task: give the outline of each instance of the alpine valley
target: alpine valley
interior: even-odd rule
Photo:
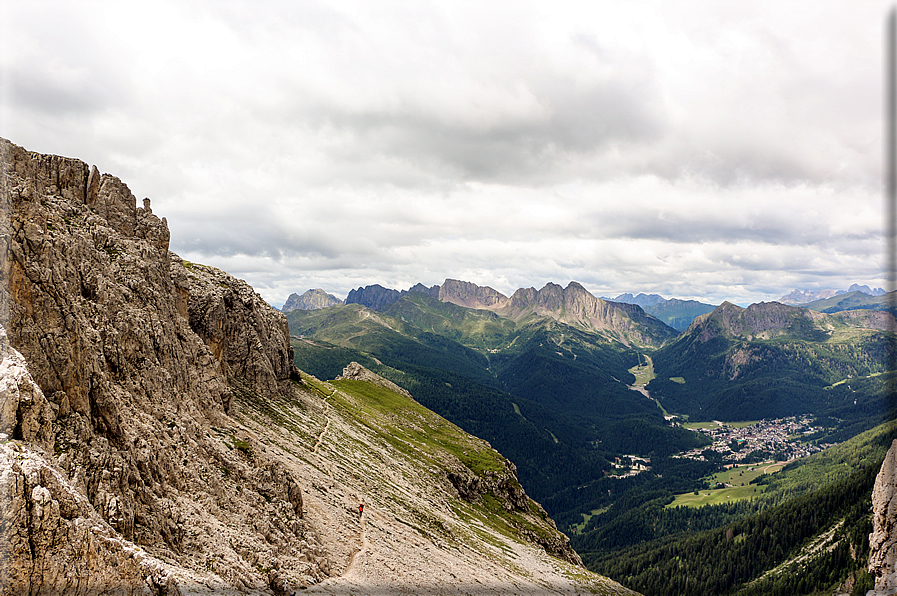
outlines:
[[[734,593],[788,560],[804,543],[783,546],[781,554],[724,583],[695,582],[688,588],[656,573],[654,562],[646,563],[649,582],[630,569],[607,564],[653,540],[689,540],[695,534],[758,515],[793,498],[825,489],[843,478],[836,473],[817,473],[815,482],[787,480],[821,456],[852,451],[822,450],[834,444],[864,441],[865,492],[890,442],[880,423],[895,417],[892,396],[895,318],[886,310],[856,309],[830,313],[774,302],[741,307],[726,302],[716,307],[695,302],[622,295],[623,302],[597,298],[577,283],[520,289],[508,298],[490,287],[449,279],[437,286],[418,285],[403,291],[373,285],[351,291],[344,305],[312,310],[293,310],[287,314],[297,367],[329,379],[354,360],[412,392],[421,403],[490,443],[517,465],[521,482],[566,532],[588,566],[645,593]],[[851,547],[856,554],[825,578],[827,590],[862,587],[863,550]],[[634,303],[647,298],[649,306],[694,304],[681,333]],[[734,465],[754,483],[735,495],[731,482],[719,482],[719,472]],[[707,490],[707,506],[678,507],[682,495]],[[776,438],[750,440],[736,438],[735,427],[762,429]],[[793,461],[776,475],[756,473],[755,466],[773,472],[775,462]],[[828,521],[813,525],[809,536],[834,530]],[[787,593],[813,593],[821,588],[817,582],[803,592],[788,584]],[[835,468],[846,465],[843,459],[828,462]],[[878,439],[860,438],[868,430]],[[857,515],[869,520],[868,507]]]
[[[398,290],[374,284],[354,290],[343,300],[320,289],[290,296],[281,313],[270,306],[246,283],[208,265],[190,262],[169,251],[169,227],[120,180],[76,159],[37,154],[0,139],[0,235],[4,241],[0,289],[0,595],[203,594],[701,594],[884,594],[897,587],[897,462],[893,302],[858,290],[824,296],[794,293],[810,304],[759,303],[746,307],[627,294],[611,300],[596,297],[578,283],[519,289],[510,296],[459,279]]]

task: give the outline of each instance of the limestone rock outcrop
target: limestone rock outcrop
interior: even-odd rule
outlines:
[[[297,586],[315,582],[327,574],[301,551],[319,542],[303,519],[298,481],[274,459],[269,458],[228,416],[235,390],[253,394],[288,393],[291,375],[296,379],[284,316],[267,306],[246,284],[210,268],[193,272],[168,251],[168,224],[154,215],[147,199],[141,207],[122,181],[74,159],[35,154],[0,139],[0,237],[3,241],[0,266],[0,314],[12,347],[22,355],[4,358],[0,418],[4,433],[24,449],[44,449],[66,481],[85,497],[81,518],[98,515],[117,536],[180,568],[199,570],[205,582],[267,589],[269,577],[259,570],[277,565],[292,571],[280,575]],[[28,569],[31,584],[57,585],[39,560]],[[72,555],[70,569],[80,570],[93,555],[89,549]],[[97,585],[74,582],[65,589],[72,594],[96,593]],[[7,576],[0,593],[16,594],[21,579]],[[47,502],[42,491],[27,484],[29,504]],[[21,491],[16,470],[5,466],[3,474]],[[34,384],[23,382],[26,363]],[[200,581],[182,576],[180,582]]]
[[[438,296],[439,300],[470,308],[485,309],[501,308],[507,304],[509,298],[489,286],[482,286],[469,282],[451,279],[446,279],[440,287]]]
[[[53,440],[52,423],[55,417],[50,405],[28,371],[27,364],[22,356],[10,346],[5,329],[0,325],[0,436],[3,440],[20,439],[48,451],[52,450]]]
[[[509,298],[494,289],[462,281],[447,279],[440,288],[439,299],[444,302],[450,302],[464,307],[489,310],[503,317],[516,321],[524,321],[531,317],[546,317],[576,327],[598,332],[627,345],[647,345],[658,346],[677,335],[676,331],[646,313],[637,305],[606,301],[591,294],[578,282],[570,282],[566,288],[550,282],[539,290],[532,288],[520,288]]]
[[[413,400],[412,396],[408,391],[392,382],[372,372],[365,368],[357,362],[352,362],[345,367],[341,376],[336,379],[349,379],[369,382],[380,386]]]
[[[288,342],[283,341],[290,334],[285,317],[269,306],[247,283],[213,267],[184,261],[170,252],[172,278],[180,280],[185,275],[188,287],[188,307],[190,327],[211,350],[214,357],[232,387],[237,386],[263,394],[278,393],[287,397],[290,392],[290,379],[299,380],[298,373],[293,363],[293,352]]]
[[[897,439],[895,439],[886,456],[875,482],[872,495],[873,523],[873,530],[869,537],[870,544],[869,571],[875,578],[875,590],[868,594],[876,596],[886,596],[897,594]]]
[[[461,499],[470,502],[480,501],[486,494],[494,499],[508,512],[520,511],[525,512],[534,509],[555,528],[554,524],[540,506],[528,498],[518,480],[516,468],[513,463],[505,460],[503,470],[497,471],[487,470],[480,477],[464,466],[459,465],[447,473],[447,477]],[[579,566],[583,565],[582,560],[572,547],[567,537],[559,532],[536,532],[526,528],[517,528],[530,541],[541,546],[551,555]]]
[[[606,301],[593,295],[577,282],[570,282],[565,289],[557,284],[549,283],[539,290],[532,288],[516,290],[506,305],[496,310],[499,314],[517,320],[533,315],[550,317],[563,323],[603,333],[627,345],[659,345],[677,335],[675,331],[657,319],[647,314],[638,305]]]

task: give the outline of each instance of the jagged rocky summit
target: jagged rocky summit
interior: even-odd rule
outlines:
[[[881,331],[893,331],[897,326],[893,314],[883,311],[856,310],[833,313],[822,313],[777,302],[757,303],[745,308],[725,302],[711,312],[697,317],[679,339],[681,341],[693,339],[704,342],[719,336],[738,339],[770,339],[787,335],[817,338],[829,334],[838,325]]]
[[[486,310],[517,322],[524,322],[537,318],[546,318],[601,334],[612,340],[628,345],[647,345],[658,346],[677,335],[675,330],[644,311],[639,305],[606,301],[591,294],[579,282],[571,282],[565,287],[552,283],[546,284],[542,289],[520,288],[509,297],[490,287],[453,279],[446,279],[443,284],[430,287],[418,284],[406,291],[388,289],[376,284],[350,291],[346,304],[357,303],[375,310],[384,310],[409,293],[422,293],[442,301],[467,308]]]
[[[343,304],[343,300],[329,294],[322,289],[311,289],[300,295],[294,293],[289,296],[282,308],[282,312],[287,313],[296,310],[315,310]]]
[[[469,526],[460,512],[477,513],[479,491],[515,486],[511,467],[493,477],[438,449],[423,459],[399,450],[377,428],[406,423],[390,414],[377,417],[363,395],[414,405],[414,401],[368,381],[350,380],[358,395],[309,378],[293,367],[285,316],[270,307],[246,283],[212,267],[184,261],[168,250],[169,228],[118,179],[74,159],[36,154],[0,139],[0,260],[0,483],[0,594],[289,594],[303,588],[324,593],[500,593],[510,584],[519,593],[627,592],[623,588],[580,568],[566,540],[532,502],[518,495],[507,514],[522,525],[506,531]],[[439,425],[428,411],[416,411],[403,437],[422,424]],[[471,449],[487,450],[481,441],[457,435]],[[354,508],[365,500],[365,517],[360,520]]]

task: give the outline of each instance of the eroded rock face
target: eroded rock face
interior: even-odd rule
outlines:
[[[870,544],[869,571],[875,577],[875,591],[869,593],[878,596],[897,594],[897,541],[897,439],[895,439],[888,452],[875,482],[872,496],[873,518],[873,531],[869,536]]]
[[[459,462],[447,474],[447,478],[458,494],[459,498],[469,502],[478,502],[487,494],[494,498],[508,512],[518,511],[525,512],[533,509],[551,528],[556,530],[556,526],[541,506],[529,499],[519,482],[516,473],[516,466],[505,459],[505,469],[500,471],[488,470],[481,475],[477,475]],[[540,546],[551,555],[579,566],[583,565],[582,560],[572,547],[567,537],[559,532],[537,532],[521,527],[517,530],[529,541]]]
[[[319,563],[302,553],[320,544],[303,518],[300,482],[227,416],[235,390],[256,395],[287,394],[293,368],[285,318],[265,304],[246,284],[212,268],[189,268],[168,250],[169,234],[166,222],[152,213],[148,199],[140,206],[123,182],[73,159],[35,154],[0,139],[0,239],[0,321],[7,329],[9,344],[0,341],[0,429],[20,450],[46,450],[34,456],[59,473],[57,486],[68,486],[79,495],[76,515],[52,505],[61,493],[16,464],[14,454],[0,462],[11,517],[3,528],[38,546],[47,527],[59,535],[45,547],[7,552],[14,559],[0,593],[17,595],[25,584],[57,586],[53,557],[79,573],[105,557],[121,576],[97,573],[66,588],[65,594],[97,594],[103,583],[146,586],[147,570],[109,552],[108,534],[173,563],[178,584],[199,583],[268,590],[270,569],[279,569],[276,580],[280,587],[308,585],[327,575]],[[37,510],[51,516],[39,524],[21,522]],[[102,520],[100,532],[78,519]],[[62,545],[68,539],[90,545],[82,549]]]
[[[392,289],[385,288],[378,284],[371,285],[351,290],[348,294],[345,303],[350,304],[356,303],[365,306],[374,310],[379,310],[395,303],[402,295],[399,291]]]
[[[180,594],[170,572],[163,563],[125,539],[100,516],[85,497],[68,481],[67,477],[38,452],[16,442],[0,443],[0,508],[2,515],[0,530],[0,555],[4,563],[0,568],[0,588],[3,594],[167,594]]]
[[[299,380],[298,374],[293,363],[293,351],[288,342],[289,329],[285,316],[268,305],[247,283],[213,267],[187,262],[170,253],[172,278],[186,277],[189,290],[189,321],[191,329],[206,343],[230,384],[262,394],[280,394],[287,397],[290,392],[290,379]]]
[[[0,436],[3,440],[18,439],[29,442],[46,450],[51,450],[53,443],[52,423],[55,417],[50,405],[28,371],[27,364],[22,356],[10,346],[5,329],[0,325]]]
[[[479,286],[474,283],[451,279],[446,279],[440,288],[438,296],[439,300],[471,308],[493,309],[502,307],[508,302],[508,298],[499,292],[487,286]]]

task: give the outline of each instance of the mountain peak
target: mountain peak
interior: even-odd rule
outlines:
[[[696,318],[687,331],[688,334],[698,333],[702,342],[717,336],[746,339],[768,339],[782,335],[803,334],[809,333],[814,335],[824,332],[820,323],[825,315],[795,306],[783,304],[779,302],[764,302],[756,303],[744,308],[726,301],[711,312]]]
[[[310,289],[300,296],[293,292],[284,304],[281,310],[285,313],[295,310],[313,310],[343,304],[342,300],[326,292],[322,289]]]
[[[360,287],[349,292],[344,304],[351,304],[356,303],[375,310],[380,310],[395,303],[401,296],[401,292],[394,289],[385,288],[379,284],[374,284],[363,287]]]
[[[578,282],[572,281],[565,288],[550,282],[537,291],[533,288],[522,288],[516,291],[505,305],[495,311],[501,315],[518,321],[531,316],[551,318],[562,323],[601,333],[627,345],[659,344],[675,335],[675,331],[660,321],[648,315],[637,305],[609,302],[594,296]]]
[[[786,295],[781,297],[778,301],[785,304],[794,305],[801,305],[816,301],[828,299],[842,294],[846,294],[852,292],[860,292],[872,296],[880,296],[886,293],[885,289],[879,288],[872,289],[867,285],[862,285],[854,283],[846,290],[825,289],[811,290],[802,290],[796,289]]]
[[[478,309],[495,309],[505,305],[508,300],[506,296],[488,286],[482,286],[469,282],[452,279],[446,279],[439,290],[438,299],[444,302],[449,302],[461,306]]]
[[[657,294],[648,294],[640,293],[636,296],[630,293],[623,293],[612,299],[612,301],[617,302],[633,304],[637,304],[643,308],[659,304],[665,301],[663,297]]]

